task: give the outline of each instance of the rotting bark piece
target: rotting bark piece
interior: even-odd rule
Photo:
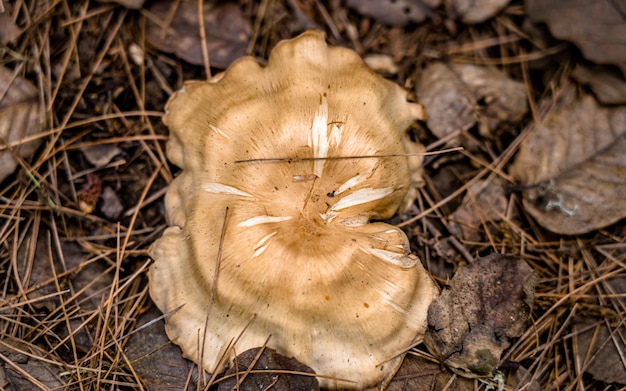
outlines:
[[[223,74],[208,82],[189,82],[168,102],[165,120],[171,131],[167,154],[170,160],[184,170],[169,188],[165,202],[171,226],[151,248],[150,295],[164,313],[183,306],[166,320],[167,333],[191,360],[201,361],[208,372],[218,371],[238,352],[266,344],[283,355],[292,356],[322,375],[320,385],[325,388],[377,388],[389,381],[402,361],[402,351],[421,339],[426,326],[426,310],[438,291],[417,257],[410,253],[407,236],[397,227],[369,220],[391,218],[410,188],[411,178],[404,142],[405,131],[415,120],[424,118],[423,106],[407,102],[407,92],[371,71],[354,51],[326,46],[323,33],[311,30],[294,39],[280,43],[271,54],[267,67],[261,67],[253,57],[242,58]],[[198,350],[198,336],[202,336],[204,351]]]
[[[468,377],[491,376],[498,367],[503,351],[510,346],[511,339],[521,336],[528,325],[533,301],[536,276],[526,262],[518,257],[494,254],[476,260],[470,265],[460,268],[439,297],[432,304],[428,313],[428,329],[424,338],[424,342],[431,353],[460,375]]]

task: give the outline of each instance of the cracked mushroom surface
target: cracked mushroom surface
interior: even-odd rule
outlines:
[[[401,363],[405,350],[424,336],[428,306],[438,291],[417,257],[410,253],[408,239],[400,229],[382,222],[369,222],[392,217],[409,189],[411,175],[403,141],[406,128],[425,115],[420,105],[407,102],[405,90],[370,71],[354,51],[326,46],[324,33],[311,31],[277,45],[264,68],[249,56],[236,61],[225,73],[207,82],[189,82],[167,102],[165,122],[171,131],[167,152],[169,159],[183,170],[168,189],[165,202],[170,226],[150,250],[154,263],[149,272],[151,298],[164,313],[175,311],[166,318],[166,334],[180,346],[184,355],[210,372],[219,371],[240,352],[266,344],[284,355],[292,356],[315,370],[324,389],[357,389],[380,388],[390,380]]]

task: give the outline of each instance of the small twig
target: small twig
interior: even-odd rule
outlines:
[[[259,158],[239,160],[235,160],[235,163],[281,162],[300,162],[324,160],[343,160],[362,159],[385,158],[399,157],[420,156],[427,156],[459,151],[465,150],[461,147],[456,147],[440,151],[427,152],[416,154],[393,154],[371,155],[346,156],[330,157],[308,157],[274,158]]]

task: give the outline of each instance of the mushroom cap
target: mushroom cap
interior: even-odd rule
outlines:
[[[183,169],[167,191],[166,206],[170,225],[151,248],[150,295],[164,313],[176,310],[166,319],[166,331],[188,357],[210,372],[219,371],[238,353],[265,344],[312,367],[319,375],[322,388],[363,389],[386,385],[401,363],[404,350],[423,337],[429,305],[438,291],[417,257],[410,254],[407,236],[397,227],[369,220],[391,218],[411,185],[403,137],[404,131],[414,120],[423,118],[423,107],[406,101],[406,91],[370,71],[355,52],[348,49],[327,47],[323,32],[308,31],[293,40],[279,42],[264,68],[251,57],[241,58],[219,77],[207,82],[189,82],[168,101],[165,121],[171,132],[167,153],[170,160]]]

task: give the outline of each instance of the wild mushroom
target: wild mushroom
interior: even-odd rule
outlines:
[[[375,220],[391,218],[410,187],[409,164],[403,144],[404,131],[413,121],[424,117],[421,105],[407,102],[404,90],[369,70],[356,53],[348,49],[327,47],[323,33],[313,31],[277,45],[264,68],[251,57],[241,58],[219,77],[208,82],[189,82],[168,101],[165,121],[171,132],[167,157],[183,170],[169,189],[165,200],[170,226],[151,249],[150,294],[159,308],[166,313],[179,309],[167,317],[166,331],[187,356],[210,372],[218,371],[238,353],[264,344],[297,359],[325,377],[320,379],[321,387],[362,389],[385,386],[400,365],[404,350],[423,337],[428,307],[438,291],[417,257],[410,253],[408,239],[399,228]]]

